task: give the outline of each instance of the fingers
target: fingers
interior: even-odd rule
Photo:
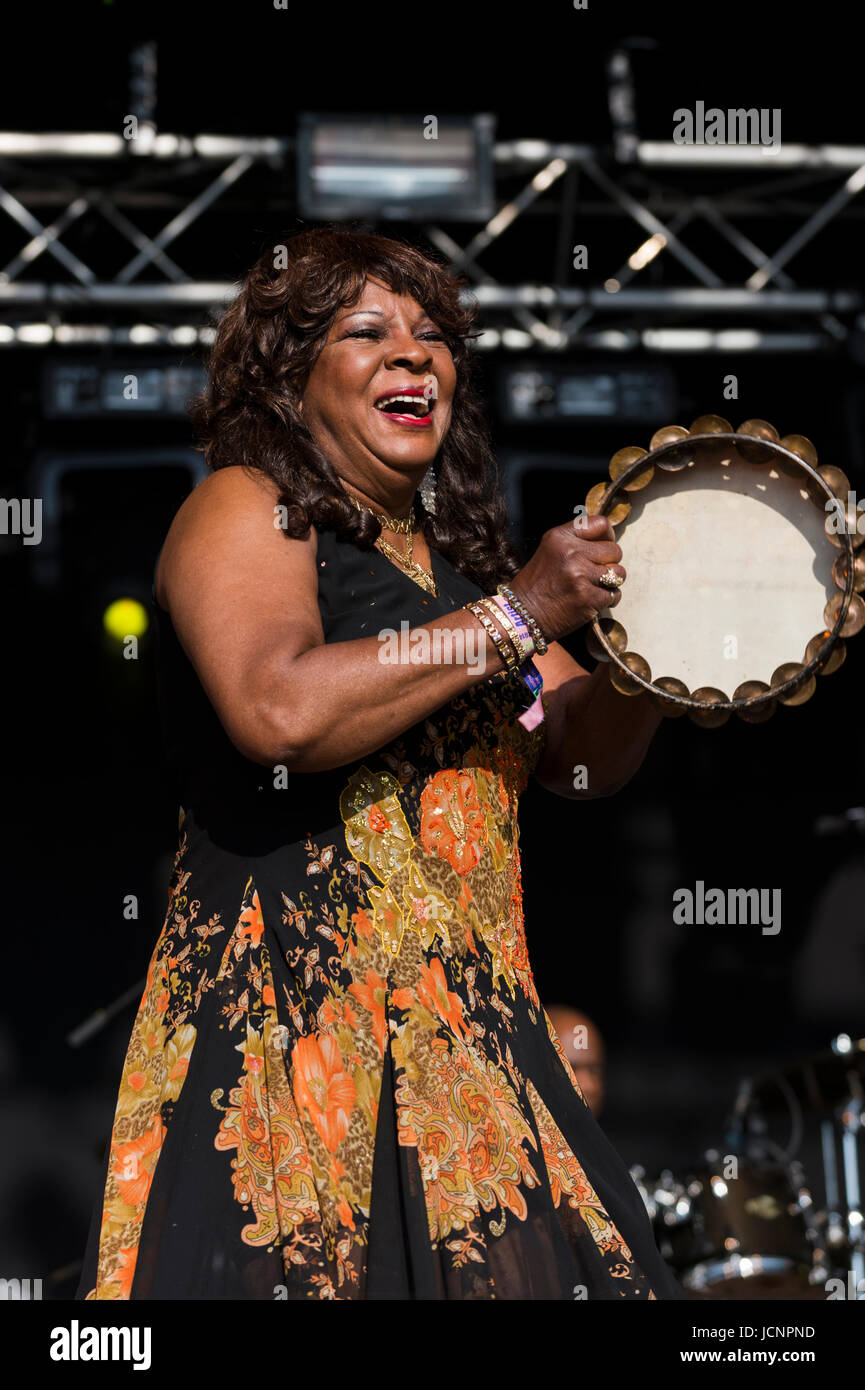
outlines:
[[[573,523],[574,532],[578,538],[591,545],[590,560],[606,565],[622,560],[622,551],[616,542],[612,526],[607,517],[595,516],[582,516]]]
[[[602,569],[615,568],[617,563],[622,560],[622,549],[615,541],[599,541],[591,543],[591,547],[587,552],[587,557],[590,562],[600,565]]]
[[[620,602],[622,595],[621,589],[608,589],[604,586],[598,585],[594,585],[595,593],[601,596],[598,606],[598,611],[614,607]]]
[[[582,514],[573,521],[572,525],[577,535],[585,539],[596,540],[602,538],[614,539],[613,528],[608,518],[600,515],[594,515]]]
[[[612,563],[598,567],[592,577],[595,588],[604,596],[603,608],[615,607],[621,599],[621,588],[609,588],[600,582],[603,576],[611,572],[615,573],[624,581],[628,575],[622,564]]]
[[[565,610],[575,600],[574,620],[577,627],[616,606],[621,602],[621,589],[600,584],[600,579],[611,571],[624,582],[627,573],[621,563],[622,551],[616,540],[612,525],[606,516],[583,514],[563,526],[554,528],[544,536],[544,545],[550,558],[551,571],[559,576],[557,583],[562,587]],[[545,569],[541,563],[541,575]]]
[[[600,583],[602,577],[611,571],[625,581],[627,572],[620,563],[622,556],[621,548],[616,542],[612,526],[607,517],[585,516],[574,522],[575,533],[586,542],[587,557],[593,568],[591,578],[595,592],[600,596],[598,612],[615,607],[621,601],[621,589],[610,588]]]
[[[603,575],[607,574],[611,571],[619,576],[624,581],[627,577],[627,572],[621,564],[615,563],[607,563],[596,565],[596,572],[592,576],[594,582],[598,583]]]

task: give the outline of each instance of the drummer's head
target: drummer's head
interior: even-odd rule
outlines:
[[[602,1110],[604,1098],[605,1049],[602,1037],[597,1027],[589,1017],[567,1005],[551,1004],[546,1010],[560,1040],[566,1056],[573,1070],[586,1102],[596,1118]]]

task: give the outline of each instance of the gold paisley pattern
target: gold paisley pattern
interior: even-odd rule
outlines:
[[[176,1102],[181,1094],[196,1038],[196,1029],[188,1024],[168,1030],[165,1019],[172,976],[171,936],[165,928],[149,966],[145,987],[128,1048],[121,1078],[110,1145],[99,1244],[99,1298],[128,1299],[135,1271],[140,1233],[152,1181],[165,1137],[163,1106]],[[182,839],[175,861],[174,880],[167,913],[170,920],[184,922],[189,900],[181,892],[178,871],[184,848]]]
[[[397,1089],[401,1144],[416,1148],[423,1181],[431,1241],[435,1242],[474,1226],[481,1209],[510,1211],[521,1221],[528,1215],[524,1191],[540,1182],[527,1151],[535,1142],[511,1085],[491,1061],[480,1057],[473,1048],[454,1038],[451,1044],[434,1036],[426,1041],[430,1066],[418,1069],[418,1080],[412,1088],[404,1073]],[[404,1066],[406,1055],[398,1040],[394,1045],[395,1056]]]
[[[498,1241],[529,1288],[540,1277],[563,1299],[583,1280],[593,1297],[655,1297],[633,1251],[637,1194],[622,1187],[623,1213],[607,1211],[589,1174],[607,1153],[535,989],[525,938],[517,814],[520,797],[543,746],[545,726],[526,732],[516,720],[527,699],[519,680],[504,674],[476,686],[360,763],[327,774],[328,802],[320,805],[317,778],[297,777],[272,814],[309,828],[261,852],[222,853],[193,811],[183,813],[168,907],[132,1032],[116,1103],[95,1261],[87,1270],[87,1297],[103,1299],[158,1296],[348,1299],[387,1295],[402,1241],[408,1275],[397,1296],[414,1296],[414,1278],[432,1280],[424,1297],[500,1297]],[[417,1204],[400,1236],[376,1238],[376,1209],[395,1221],[405,1202]],[[216,1251],[200,1267],[176,1262],[178,1248]],[[260,815],[261,802],[237,805],[238,825]],[[374,1200],[374,1176],[400,1185]],[[578,1158],[581,1133],[592,1153]],[[195,1166],[203,1142],[210,1157]]]
[[[252,1245],[271,1246],[302,1223],[318,1216],[318,1202],[302,1130],[276,1040],[277,1025],[274,1012],[266,1017],[262,1035],[248,1022],[246,1037],[236,1048],[244,1055],[243,1072],[237,1086],[231,1090],[214,1142],[216,1149],[236,1152],[231,1164],[235,1200],[255,1218],[241,1229],[241,1239]]]
[[[554,1204],[558,1207],[563,1197],[567,1198],[568,1204],[580,1213],[600,1250],[605,1253],[620,1253],[626,1262],[632,1261],[632,1254],[600,1202],[585,1173],[564,1138],[531,1080],[527,1080],[526,1086],[538,1126],[545,1163],[549,1177]]]
[[[387,881],[410,856],[412,845],[411,833],[398,797],[399,783],[387,772],[372,773],[364,764],[350,779],[340,798],[340,812],[345,822],[345,837],[348,850],[357,861],[365,863],[382,879]]]

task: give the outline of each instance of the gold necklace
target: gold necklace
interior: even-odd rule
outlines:
[[[413,548],[413,537],[409,536],[409,547],[407,555],[403,555],[380,536],[376,543],[386,555],[393,559],[413,578],[426,590],[437,596],[437,590],[435,578],[432,572],[426,570],[412,558]]]
[[[393,560],[426,590],[437,596],[437,588],[434,575],[413,560],[413,547],[415,514],[413,505],[408,518],[391,518],[360,502],[352,493],[348,492],[349,498],[358,509],[372,514],[382,526],[408,537],[408,550],[405,556],[380,535],[376,542],[384,554]]]
[[[393,518],[377,511],[367,505],[363,504],[352,493],[348,493],[349,498],[359,510],[364,510],[375,516],[382,526],[401,534],[409,536],[413,534],[415,518],[413,505],[408,518]]]

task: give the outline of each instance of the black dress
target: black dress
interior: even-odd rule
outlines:
[[[495,674],[356,763],[314,774],[284,774],[246,761],[225,734],[165,614],[157,609],[158,665],[165,735],[182,805],[168,907],[128,1046],[105,1169],[77,1297],[108,1299],[655,1299],[681,1296],[657,1250],[640,1195],[588,1108],[535,989],[523,927],[517,803],[543,747],[546,723],[528,732],[517,720],[531,699],[519,676]],[[432,555],[439,596],[429,594],[385,556],[324,531],[318,537],[319,605],[327,642],[355,639],[450,612],[481,592],[438,553]]]

